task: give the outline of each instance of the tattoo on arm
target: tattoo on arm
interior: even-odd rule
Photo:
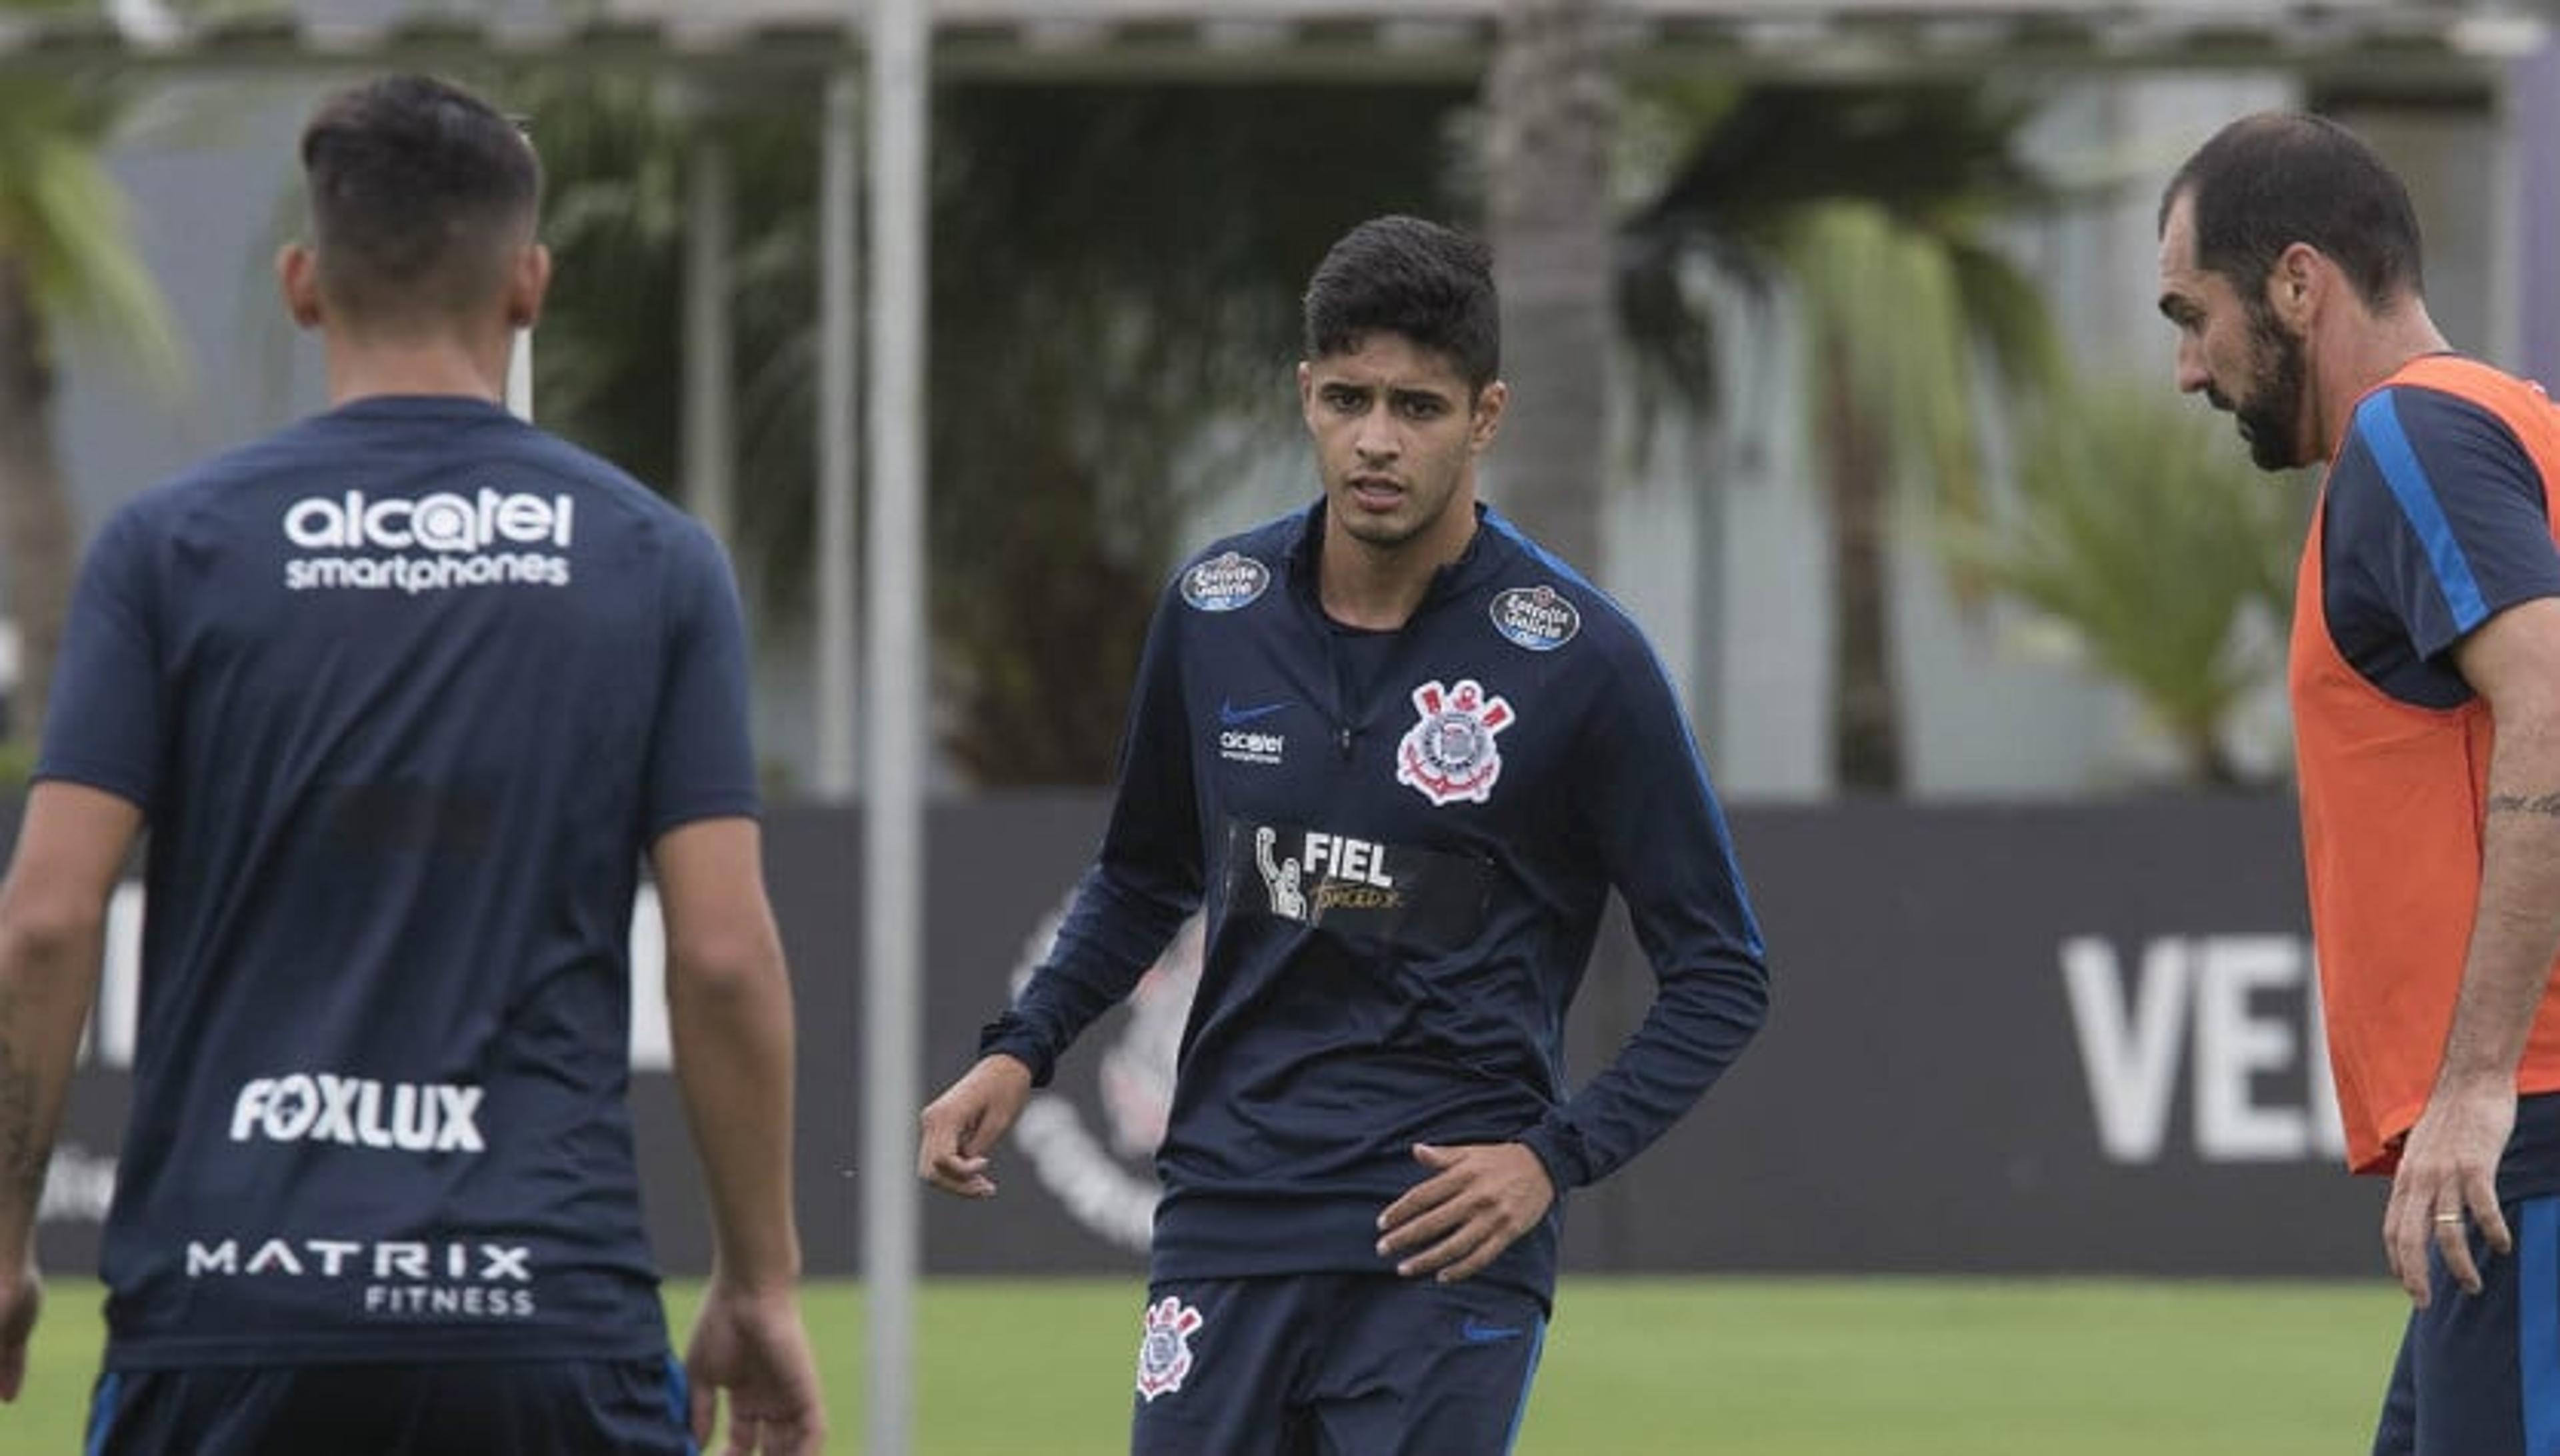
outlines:
[[[52,1154],[51,1139],[37,1133],[39,1079],[35,1067],[21,1065],[4,1036],[0,1038],[0,1185],[9,1195],[24,1198],[31,1208],[41,1196]],[[15,999],[0,993],[0,1031],[17,1021]]]
[[[2534,796],[2507,793],[2492,795],[2487,802],[2487,812],[2491,814],[2527,814],[2545,817],[2560,817],[2560,792],[2549,792]]]

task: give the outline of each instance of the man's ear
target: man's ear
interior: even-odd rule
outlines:
[[[306,243],[297,242],[284,244],[278,251],[275,262],[280,295],[287,314],[298,327],[306,330],[318,328],[322,322],[323,310],[316,255]]]
[[[1470,421],[1470,449],[1479,453],[1490,447],[1498,433],[1509,396],[1507,384],[1499,379],[1490,383],[1477,395]]]
[[[2277,258],[2267,277],[2267,303],[2277,316],[2299,333],[2304,332],[2336,274],[2335,266],[2320,252],[2306,243],[2291,243]]]
[[[508,323],[519,330],[533,328],[539,320],[553,271],[553,258],[547,246],[538,242],[521,249],[516,257],[507,295]]]

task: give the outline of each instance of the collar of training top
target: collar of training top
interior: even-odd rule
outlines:
[[[1518,557],[1517,528],[1498,512],[1480,502],[1474,506],[1478,526],[1461,557],[1436,570],[1421,603],[1427,605],[1493,585],[1497,576]],[[1328,504],[1320,497],[1303,513],[1285,559],[1294,587],[1311,592],[1316,589]]]

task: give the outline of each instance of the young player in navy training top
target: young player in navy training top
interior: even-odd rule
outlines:
[[[971,1198],[994,1194],[988,1155],[1077,1032],[1126,994],[1195,907],[1206,903],[1207,946],[1157,1167],[1163,1182],[1138,1367],[1132,1449],[1142,1453],[1503,1452],[1513,1440],[1539,1352],[1555,1272],[1558,1194],[1613,1172],[1677,1120],[1734,1059],[1764,1018],[1763,950],[1705,771],[1663,669],[1622,609],[1476,500],[1475,470],[1503,415],[1497,301],[1483,246],[1433,224],[1393,217],[1364,224],[1337,243],[1310,283],[1298,390],[1325,487],[1312,509],[1215,545],[1183,568],[1162,602],[1143,653],[1110,828],[1048,958],[982,1040],[982,1059],[922,1114],[920,1172],[934,1186]],[[1565,1085],[1561,1031],[1612,886],[1624,896],[1661,988],[1643,1025],[1612,1064],[1576,1092]]]
[[[388,78],[329,99],[302,137],[312,239],[279,259],[288,309],[323,336],[333,409],[207,463],[118,510],[91,547],[73,607],[39,767],[0,903],[0,1395],[15,1396],[39,1303],[32,1221],[78,1040],[96,987],[104,908],[136,834],[151,829],[132,1115],[103,1251],[110,1333],[86,1449],[110,1454],[684,1452],[709,1435],[718,1390],[727,1389],[733,1450],[813,1451],[824,1423],[794,1291],[799,1262],[789,1184],[793,1032],[788,983],[762,885],[739,611],[720,552],[699,527],[611,466],[518,420],[499,407],[514,331],[535,319],[551,265],[534,237],[540,167],[520,133],[479,99],[424,78]],[[717,1265],[685,1367],[674,1366],[641,1219],[626,1093],[630,919],[644,851],[663,896],[676,1066],[708,1176]]]

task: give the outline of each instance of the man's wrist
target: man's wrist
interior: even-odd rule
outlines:
[[[2454,1066],[2449,1064],[2441,1071],[2432,1093],[2433,1098],[2466,1099],[2511,1097],[2515,1091],[2515,1075],[2512,1067],[2486,1066]]]
[[[752,1268],[742,1270],[717,1259],[708,1281],[714,1288],[753,1300],[795,1298],[800,1276],[799,1260],[795,1256],[787,1264],[770,1269]]]

